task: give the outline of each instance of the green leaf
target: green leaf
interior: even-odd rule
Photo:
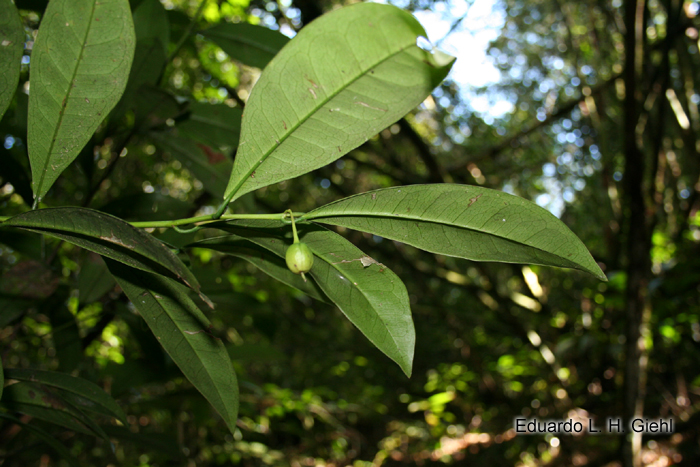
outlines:
[[[79,299],[81,304],[85,305],[97,301],[108,292],[114,288],[115,283],[112,277],[109,273],[101,257],[92,253],[88,253],[85,257],[81,265],[78,281]]]
[[[200,143],[170,134],[153,132],[149,134],[158,147],[168,152],[177,159],[198,179],[202,182],[205,190],[217,197],[222,197],[226,187],[226,181],[231,171],[233,163],[227,156]]]
[[[87,416],[78,408],[61,396],[61,392],[29,381],[22,381],[5,387],[1,405],[12,411],[20,412],[67,428],[73,431],[88,434],[96,435],[108,441],[108,437],[97,423]]]
[[[326,14],[305,27],[270,63],[253,89],[243,116],[241,140],[232,173],[224,197],[235,199],[252,190],[301,175],[336,160],[400,118],[426,98],[434,87],[442,81],[450,69],[454,59],[437,51],[433,53],[423,50],[416,45],[417,38],[426,33],[413,16],[393,6],[370,3],[361,3]]]
[[[102,121],[116,104],[125,89],[134,52],[135,39],[129,2],[125,0],[51,0],[43,17],[32,53],[29,108],[28,143],[32,172],[34,194],[39,202],[61,173],[76,157]]]
[[[118,104],[112,112],[112,118],[119,118],[128,110],[141,104],[139,97],[140,89],[145,85],[154,85],[158,83],[162,72],[166,64],[170,34],[168,18],[165,9],[158,0],[145,0],[138,5],[133,14],[133,18],[136,41],[134,56],[126,88]]]
[[[59,456],[63,458],[72,466],[79,467],[77,460],[73,457],[65,446],[52,435],[42,429],[31,424],[25,423],[11,415],[0,412],[0,418],[7,420],[33,433],[41,440],[53,448]]]
[[[29,381],[59,389],[77,396],[74,400],[79,408],[88,410],[115,418],[121,421],[124,425],[128,425],[125,413],[113,399],[97,385],[84,379],[75,377],[64,373],[40,370],[20,369],[7,369],[5,375],[7,378],[21,381]]]
[[[223,237],[219,237],[207,239],[187,245],[187,247],[193,247],[206,248],[222,252],[246,260],[268,275],[320,301],[328,303],[329,299],[319,288],[315,281],[311,280],[304,281],[301,276],[290,271],[283,257],[277,255],[251,241],[237,235],[230,235]]]
[[[236,424],[239,400],[236,376],[226,350],[221,340],[209,333],[210,323],[188,296],[186,289],[170,279],[132,269],[111,260],[106,260],[107,266],[127,296],[142,316],[163,347],[187,378],[211,404],[223,418],[229,429],[233,432]]]
[[[240,133],[241,120],[242,112],[240,108],[233,108],[223,104],[210,104],[194,102],[190,106],[190,118],[179,124],[177,128],[180,135],[197,141],[226,154],[230,154],[237,146]]]
[[[315,256],[315,261],[309,274],[325,294],[372,343],[400,366],[406,375],[411,376],[414,351],[415,335],[406,288],[400,278],[384,265],[376,262],[341,236],[320,226],[309,224],[297,226],[300,241],[307,244]],[[222,229],[246,238],[283,258],[287,248],[291,243],[291,227],[279,221],[246,220],[216,223],[208,226]]]
[[[159,0],[143,0],[133,12],[133,17],[134,29],[137,42],[141,42],[142,40],[157,39],[163,49],[163,53],[167,54],[170,40],[170,26],[166,10]]]
[[[0,359],[0,401],[2,398],[2,394],[4,387],[5,380],[4,377],[4,370],[2,364],[2,359]]]
[[[248,23],[219,23],[217,26],[199,32],[205,37],[213,41],[233,59],[248,65],[262,69],[267,65],[283,46],[289,42],[289,38],[277,31]]]
[[[25,33],[17,10],[11,0],[0,0],[0,119],[4,115],[15,93],[19,79],[20,73],[20,64],[24,46]]]
[[[199,284],[194,276],[178,257],[154,237],[118,218],[88,208],[62,207],[25,212],[6,221],[2,226],[11,226],[59,238],[88,250],[138,269],[159,274],[176,279],[199,292]]]
[[[70,372],[76,369],[80,363],[83,357],[83,351],[81,335],[75,315],[69,310],[66,304],[68,300],[70,292],[68,287],[61,285],[56,292],[41,304],[40,312],[45,315],[49,316],[52,330],[51,336],[56,355],[59,362],[58,370],[62,372]]]
[[[494,190],[464,185],[438,184],[433,185],[417,185],[382,189],[352,196],[318,208],[306,214],[300,219],[351,228],[408,244],[430,252],[478,261],[494,261],[510,263],[526,263],[580,269],[602,280],[607,279],[582,242],[561,221],[548,211],[522,198]]]
[[[128,82],[119,102],[115,107],[111,115],[112,120],[120,118],[129,110],[142,104],[138,100],[140,89],[145,85],[155,85],[158,81],[165,64],[167,57],[159,40],[152,38],[137,41]]]

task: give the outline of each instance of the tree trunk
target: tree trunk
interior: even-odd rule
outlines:
[[[645,217],[647,211],[644,193],[645,160],[638,144],[636,127],[641,109],[641,93],[638,85],[642,76],[644,36],[644,22],[645,0],[627,0],[625,4],[625,48],[626,58],[624,73],[625,92],[624,111],[624,153],[625,163],[624,182],[627,217],[627,281],[625,314],[626,320],[626,355],[624,375],[624,420],[628,424],[633,418],[643,417],[648,355],[646,341],[651,310],[647,293],[650,271],[650,235]],[[628,431],[623,443],[624,467],[641,467],[641,433],[632,433]]]

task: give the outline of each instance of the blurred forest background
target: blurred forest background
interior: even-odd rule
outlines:
[[[127,302],[112,283],[79,283],[103,269],[89,254],[64,244],[39,276],[36,267],[22,268],[28,259],[39,259],[37,238],[0,233],[0,284],[3,294],[23,280],[33,292],[20,301],[1,296],[0,335],[5,368],[43,368],[70,372],[98,383],[122,404],[132,426],[115,434],[116,452],[103,442],[83,435],[56,435],[87,465],[391,466],[398,465],[641,466],[700,465],[700,104],[699,3],[683,0],[494,0],[492,8],[503,24],[487,51],[501,78],[481,89],[460,89],[455,71],[419,108],[337,162],[308,175],[248,194],[238,208],[254,212],[306,211],[336,199],[375,188],[422,183],[467,183],[511,192],[550,208],[583,240],[610,279],[606,284],[575,271],[532,266],[480,263],[429,254],[407,246],[350,231],[341,232],[366,253],[393,269],[407,284],[418,334],[413,376],[409,380],[332,306],[315,302],[236,259],[201,250],[190,258],[205,291],[219,306],[210,316],[216,332],[226,340],[242,388],[238,429],[232,435],[127,308]],[[172,154],[176,149],[148,132],[96,142],[58,181],[47,204],[89,205],[131,220],[166,219],[214,209],[219,198]],[[201,35],[192,35],[168,65],[161,83],[173,95],[242,108],[260,70],[234,61]],[[224,21],[245,21],[293,33],[323,13],[344,4],[333,0],[207,0],[198,28]],[[608,417],[629,419],[634,416],[674,418],[675,434],[652,435],[515,436],[513,417],[593,420],[600,427]],[[5,213],[19,213],[31,206],[31,193],[5,183],[26,154],[21,136],[26,109],[18,99],[0,124],[0,202]],[[4,465],[56,465],[45,446],[14,424],[0,424],[0,449]],[[463,32],[471,1],[401,0],[395,4],[410,11],[459,11],[444,34]],[[163,0],[170,26],[171,52],[201,3],[195,0]],[[16,0],[28,32],[37,26],[46,1]],[[473,106],[468,96],[480,98],[507,110],[498,114]],[[27,81],[28,59],[23,66],[22,82]],[[87,180],[101,180],[95,192]]]

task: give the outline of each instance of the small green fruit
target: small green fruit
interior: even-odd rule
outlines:
[[[288,267],[293,273],[298,274],[309,272],[312,267],[314,259],[313,254],[306,244],[299,242],[291,245],[286,252],[286,263]]]

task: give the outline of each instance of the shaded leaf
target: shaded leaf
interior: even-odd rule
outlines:
[[[138,90],[138,98],[136,103],[135,112],[137,121],[148,119],[147,124],[152,127],[165,125],[168,119],[173,118],[179,114],[183,105],[180,104],[173,95],[162,89],[156,86],[144,85]]]
[[[304,28],[270,63],[253,89],[243,116],[241,141],[225,196],[236,198],[255,189],[298,176],[336,160],[400,118],[417,105],[442,81],[450,69],[454,59],[439,52],[433,53],[423,50],[416,45],[417,38],[426,33],[413,16],[393,6],[370,3],[362,3],[334,11],[319,18]]]
[[[307,244],[315,256],[315,261],[309,274],[325,294],[372,343],[400,366],[404,372],[410,377],[414,352],[415,334],[407,292],[403,282],[387,267],[373,260],[341,236],[320,226],[308,224],[297,226],[300,241]],[[215,223],[208,226],[222,229],[243,237],[283,258],[288,246],[292,244],[291,227],[280,221],[264,221],[243,220]]]
[[[137,42],[152,39],[157,39],[163,49],[163,51],[166,55],[170,39],[170,27],[166,11],[162,4],[159,0],[142,0],[133,12],[133,17],[134,29]]]
[[[128,0],[53,0],[49,4],[43,17],[32,52],[31,75],[31,90],[29,102],[28,143],[34,195],[40,200],[67,166],[74,160],[105,117],[118,101],[125,88],[134,52],[135,41],[130,8]]]
[[[202,182],[204,189],[216,197],[222,197],[226,187],[227,180],[232,168],[232,161],[223,154],[206,146],[191,140],[169,134],[152,132],[150,135],[158,146],[180,161],[194,176]]]
[[[213,41],[233,59],[257,68],[264,68],[277,53],[289,42],[289,38],[279,32],[268,28],[247,23],[228,23],[222,22],[215,26],[199,32],[205,37]]]
[[[79,397],[73,400],[76,401],[79,408],[88,410],[115,418],[121,421],[124,425],[128,425],[125,414],[113,398],[112,398],[97,385],[84,379],[75,377],[64,373],[40,370],[22,369],[8,369],[5,376],[10,379],[33,382],[59,389]]]
[[[142,86],[147,85],[155,85],[158,81],[165,64],[167,57],[159,40],[155,38],[150,38],[138,41],[135,48],[133,61],[127,84],[119,102],[115,107],[110,117],[116,119],[120,118],[129,110],[137,106],[142,105],[139,101],[139,92]]]
[[[206,248],[222,252],[246,260],[268,275],[320,301],[328,303],[330,301],[321,290],[314,280],[304,281],[301,276],[290,271],[286,264],[284,258],[253,242],[237,235],[228,235],[230,236],[211,238],[191,244],[187,247],[195,247]]]
[[[240,132],[242,109],[222,104],[210,104],[195,102],[190,104],[190,117],[179,124],[177,128],[180,135],[197,141],[225,154],[230,154],[237,146]]]
[[[5,387],[2,401],[0,401],[0,405],[10,410],[26,414],[64,427],[73,431],[87,434],[96,435],[108,441],[108,439],[101,427],[70,403],[61,397],[59,392],[28,381],[22,381]]]
[[[580,269],[606,281],[605,276],[581,241],[561,221],[548,211],[522,198],[494,190],[464,185],[437,184],[388,188],[352,196],[318,208],[306,214],[301,219],[347,227],[405,243],[430,252],[480,261],[494,261],[510,263],[527,263]]]
[[[133,269],[111,260],[106,260],[107,266],[127,296],[142,316],[163,347],[189,380],[220,414],[231,431],[235,430],[239,402],[236,376],[226,350],[221,340],[209,333],[210,323],[188,296],[186,289],[170,279]]]
[[[68,287],[62,285],[58,290],[42,303],[40,309],[41,313],[49,317],[51,325],[51,337],[55,351],[59,363],[58,370],[64,372],[70,372],[76,369],[83,357],[82,341],[75,315],[71,313],[66,304],[69,297],[70,291]]]
[[[0,119],[4,115],[16,91],[19,79],[21,59],[24,48],[24,43],[25,33],[17,10],[11,0],[0,0]]]
[[[115,283],[106,266],[100,256],[89,252],[85,257],[81,265],[78,281],[79,299],[81,304],[88,304],[97,301],[115,287]]]
[[[11,415],[0,412],[0,418],[7,420],[31,432],[48,445],[55,450],[57,454],[63,458],[72,466],[79,467],[78,461],[73,457],[65,446],[52,435],[42,429],[31,424],[25,423]]]
[[[16,216],[6,221],[3,225],[15,227],[59,238],[91,251],[141,270],[152,272],[177,279],[197,291],[199,290],[199,284],[194,276],[178,257],[154,237],[118,218],[88,208],[62,207],[30,211]]]

